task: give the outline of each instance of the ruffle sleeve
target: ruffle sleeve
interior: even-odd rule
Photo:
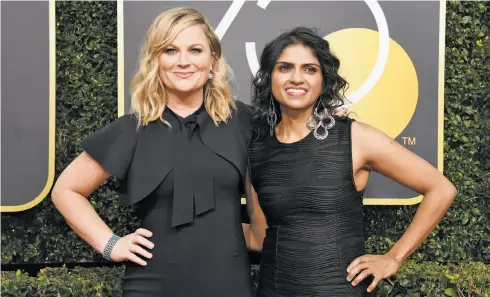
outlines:
[[[124,115],[101,129],[96,131],[83,140],[81,144],[84,150],[104,168],[108,172],[112,175],[122,180],[126,179],[128,171],[131,165],[138,139],[137,126],[137,118],[133,115]]]

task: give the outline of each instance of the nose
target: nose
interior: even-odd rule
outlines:
[[[303,77],[300,71],[296,69],[291,72],[291,74],[290,79],[289,79],[291,83],[297,85],[302,83],[303,81]]]
[[[177,66],[181,68],[186,68],[191,65],[188,59],[187,54],[186,52],[181,52],[179,56],[179,58]]]

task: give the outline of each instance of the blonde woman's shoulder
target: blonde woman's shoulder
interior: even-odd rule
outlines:
[[[94,132],[81,142],[82,148],[108,172],[112,175],[120,179],[124,179],[131,162],[134,151],[138,140],[137,131],[137,116],[129,114],[118,118],[102,128]]]

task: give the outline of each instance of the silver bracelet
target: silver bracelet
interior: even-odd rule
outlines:
[[[110,256],[111,253],[113,248],[116,243],[120,238],[120,237],[114,234],[112,236],[107,243],[105,247],[102,255],[104,259],[111,261]]]

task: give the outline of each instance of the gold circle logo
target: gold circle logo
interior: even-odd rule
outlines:
[[[382,131],[392,138],[396,138],[408,125],[415,111],[418,99],[418,80],[415,68],[409,56],[399,44],[390,38],[390,45],[388,58],[383,72],[376,84],[366,96],[361,100],[350,105],[348,109],[353,113],[353,118],[366,123]],[[371,72],[376,62],[379,46],[379,33],[370,29],[360,28],[350,28],[334,32],[324,37],[331,45],[331,51],[341,60],[340,74],[349,82],[350,87],[346,94],[347,97],[362,85]]]

